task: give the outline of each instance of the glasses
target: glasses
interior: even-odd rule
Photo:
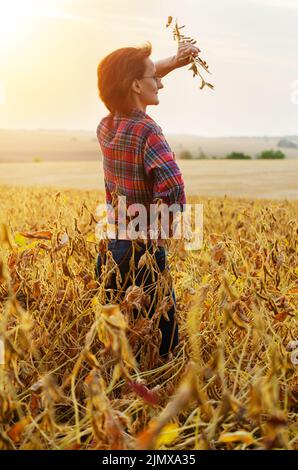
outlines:
[[[154,78],[157,84],[158,80],[160,80],[164,77],[157,75],[153,75],[155,76],[145,76],[141,77],[141,79],[144,78]]]

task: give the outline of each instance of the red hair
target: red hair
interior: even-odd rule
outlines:
[[[131,86],[135,78],[139,79],[144,75],[145,69],[145,64],[144,59],[150,56],[152,49],[151,43],[148,40],[144,45],[135,47],[128,47],[117,49],[102,59],[98,66],[97,71],[99,97],[111,113],[115,114],[116,111],[129,116],[132,107],[131,94]]]

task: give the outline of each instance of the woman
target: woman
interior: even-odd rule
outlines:
[[[183,178],[170,148],[160,127],[147,113],[147,106],[159,104],[158,91],[164,87],[161,80],[167,73],[190,63],[190,55],[197,56],[200,51],[197,47],[188,43],[180,43],[175,56],[154,63],[150,58],[152,47],[149,41],[144,46],[120,48],[107,56],[98,65],[98,86],[100,99],[104,102],[110,113],[100,121],[97,130],[97,136],[102,151],[106,196],[106,200],[109,206],[117,210],[113,213],[116,230],[115,235],[108,243],[108,248],[121,273],[121,289],[119,289],[119,280],[114,272],[109,282],[110,293],[121,291],[119,297],[111,296],[112,301],[122,299],[126,289],[130,286],[142,286],[147,297],[147,314],[150,319],[161,310],[162,300],[156,293],[161,291],[160,273],[165,279],[168,270],[165,240],[159,232],[157,243],[154,243],[149,218],[150,208],[154,204],[161,202],[167,205],[178,204],[182,211],[186,201]],[[175,316],[176,301],[174,291],[171,286],[168,297],[163,283],[162,291],[169,307],[159,314],[158,327],[161,333],[160,356],[166,358],[169,352],[174,350],[179,341],[178,325]],[[126,221],[131,220],[128,216],[130,208],[135,204],[141,204],[146,210],[145,238],[140,236],[136,242],[127,236],[119,236],[119,196],[125,196]],[[106,257],[98,254],[96,273],[100,279],[102,266],[106,264]],[[156,269],[152,269],[150,259],[154,260]],[[144,261],[146,252],[151,256]],[[134,309],[135,319],[137,314]]]

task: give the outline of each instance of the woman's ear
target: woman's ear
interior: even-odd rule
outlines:
[[[140,83],[138,79],[134,79],[131,86],[131,90],[136,93],[140,95],[141,89]]]

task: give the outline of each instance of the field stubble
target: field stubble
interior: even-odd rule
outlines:
[[[180,330],[180,344],[166,362],[158,357],[158,318],[168,310],[161,295],[156,313],[151,322],[146,316],[146,297],[141,287],[130,288],[119,302],[107,303],[105,281],[115,267],[111,259],[105,266],[103,282],[96,282],[94,269],[97,253],[105,250],[106,244],[95,239],[96,205],[104,199],[97,191],[61,190],[2,186],[1,191],[0,305],[0,333],[5,343],[5,364],[1,366],[0,411],[0,447],[7,449],[297,449],[298,387],[298,339],[297,316],[298,279],[297,254],[297,201],[272,201],[191,196],[188,201],[204,204],[204,242],[201,251],[185,252],[178,241],[172,241],[169,253],[170,277],[161,277],[157,292],[162,294],[169,283],[173,282],[177,300],[177,314]],[[139,311],[138,319],[132,320],[132,308]],[[147,262],[154,268],[152,259],[146,258]]]

